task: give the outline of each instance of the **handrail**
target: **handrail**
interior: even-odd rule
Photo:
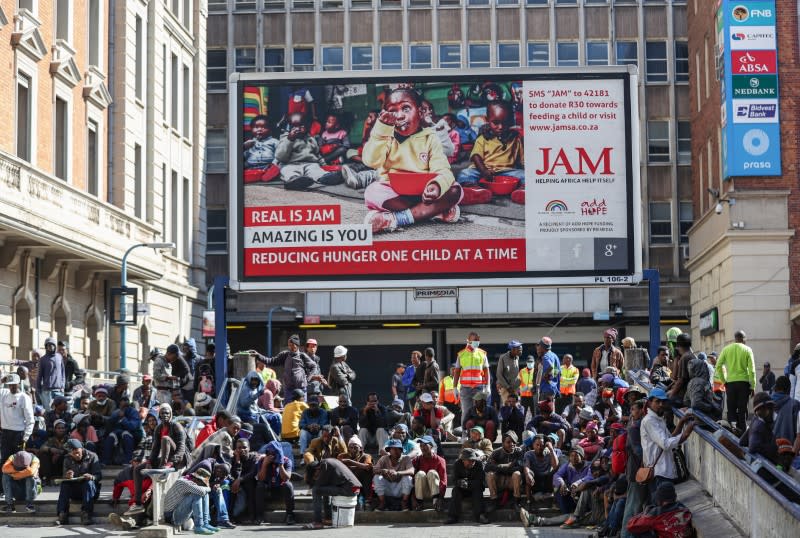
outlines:
[[[790,500],[765,479],[754,471],[752,467],[735,456],[715,437],[713,433],[720,432],[738,445],[738,439],[726,429],[721,427],[712,419],[700,411],[692,410],[692,415],[699,419],[703,426],[710,429],[712,433],[700,428],[694,430],[701,438],[711,445],[750,479],[757,484],[775,501],[785,508],[796,519],[800,520],[800,486],[787,475],[779,470],[768,460],[757,455],[747,454],[751,459],[758,462],[764,470],[795,494],[796,498]],[[651,384],[642,377],[647,375],[642,371],[628,373],[637,384],[648,390],[652,388]],[[679,408],[672,408],[674,414],[680,418],[686,414]]]

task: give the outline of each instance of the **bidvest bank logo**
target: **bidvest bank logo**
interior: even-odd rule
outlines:
[[[550,200],[546,205],[544,211],[548,213],[564,213],[568,212],[568,207],[566,203],[561,200]]]

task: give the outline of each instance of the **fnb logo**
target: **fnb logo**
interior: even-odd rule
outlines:
[[[761,17],[770,18],[772,17],[772,13],[771,9],[751,9],[750,11],[750,15],[754,17]]]

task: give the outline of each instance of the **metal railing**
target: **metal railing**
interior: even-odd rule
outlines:
[[[733,465],[743,473],[755,484],[761,487],[769,497],[782,506],[796,519],[800,522],[800,485],[784,472],[780,470],[771,462],[763,457],[745,452],[745,460],[741,460],[727,449],[720,441],[720,437],[724,436],[738,447],[739,440],[734,434],[722,427],[710,417],[700,411],[692,409],[692,413],[703,427],[693,429],[696,434],[719,452]],[[629,372],[630,379],[647,390],[652,389],[647,373],[643,371]],[[686,414],[679,408],[672,407],[672,411],[679,419]],[[778,483],[790,495],[786,495],[777,489]]]

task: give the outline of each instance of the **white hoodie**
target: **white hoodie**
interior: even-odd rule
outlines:
[[[7,388],[0,388],[0,429],[18,431],[24,432],[24,439],[27,440],[32,434],[34,422],[32,403],[31,398],[21,390],[14,394]]]

